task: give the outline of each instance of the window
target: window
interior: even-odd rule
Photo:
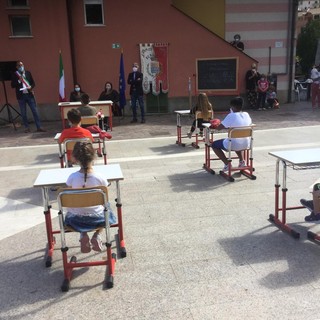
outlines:
[[[28,16],[10,16],[10,19],[12,36],[19,37],[27,36],[31,36],[30,17]]]
[[[85,24],[88,25],[100,25],[104,24],[103,13],[103,0],[84,0],[85,18]]]
[[[9,0],[8,3],[9,6],[12,7],[28,7],[28,0]]]

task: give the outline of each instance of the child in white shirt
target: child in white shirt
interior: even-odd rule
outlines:
[[[69,208],[65,218],[65,224],[80,232],[81,252],[86,253],[90,252],[92,247],[93,250],[98,252],[102,251],[102,241],[100,233],[105,224],[104,205],[81,208]],[[95,150],[90,142],[76,142],[72,155],[76,163],[77,163],[81,166],[80,170],[71,174],[68,178],[66,183],[68,187],[75,188],[80,188],[102,186],[108,186],[108,181],[93,171],[93,162],[95,158]],[[87,232],[96,229],[97,229],[91,239],[91,246]]]

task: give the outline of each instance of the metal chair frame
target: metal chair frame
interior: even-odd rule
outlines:
[[[104,283],[106,288],[112,288],[114,283],[114,274],[116,258],[116,254],[112,252],[112,247],[110,234],[110,230],[108,204],[108,191],[106,186],[98,186],[93,188],[86,188],[78,189],[62,188],[58,190],[59,220],[61,240],[61,248],[64,272],[64,280],[61,286],[61,290],[65,292],[69,290],[73,269],[86,267],[106,265],[107,267],[107,275]],[[107,260],[103,259],[93,261],[77,262],[76,256],[72,256],[69,261],[67,253],[69,249],[66,243],[66,233],[69,232],[76,231],[65,226],[64,219],[64,213],[68,207],[76,208],[91,207],[89,206],[103,205],[105,217],[105,226],[104,224],[106,240],[105,244],[107,256]]]
[[[199,149],[200,148],[199,143],[204,142],[205,142],[204,136],[199,138],[200,129],[198,125],[198,119],[199,119],[203,118],[202,113],[201,111],[196,111],[195,116],[195,134],[191,137],[195,137],[195,142],[192,142],[192,146],[197,149]],[[214,112],[213,111],[209,111],[210,117],[210,119],[213,119],[214,116]]]
[[[71,152],[73,151],[74,146],[76,142],[92,142],[90,138],[70,138],[65,140],[60,144],[59,145],[59,152],[60,164],[61,168],[65,168],[69,167],[68,155],[68,151]]]
[[[228,128],[228,148],[227,152],[228,166],[228,171],[226,172],[220,171],[219,174],[231,182],[234,182],[234,178],[232,177],[232,173],[238,171],[242,174],[251,179],[251,180],[255,180],[256,176],[252,175],[255,170],[253,166],[253,129],[255,125],[249,126]],[[246,163],[246,167],[231,167],[232,159],[238,159],[238,156],[232,156],[232,152],[235,151],[231,149],[232,143],[231,145],[232,140],[238,138],[250,138],[250,143],[248,149],[241,150],[243,153],[243,158]],[[205,126],[205,162],[202,167],[211,174],[215,174],[215,171],[211,167],[211,160],[221,160],[218,158],[211,158],[210,152],[212,147],[211,147],[213,140],[213,134],[210,130],[210,126]]]
[[[107,164],[107,155],[106,148],[105,139],[100,139],[100,137],[94,137],[94,141],[93,142],[98,144],[97,153],[99,157],[104,157],[104,163]],[[81,126],[85,126],[83,127],[85,128],[89,126],[93,126],[95,125],[99,126],[99,118],[96,116],[82,116],[81,119]],[[102,143],[102,148],[101,146]]]

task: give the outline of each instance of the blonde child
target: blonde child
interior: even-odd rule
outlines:
[[[198,124],[198,128],[200,128],[200,135],[203,135],[203,128],[202,123],[209,123],[211,118],[213,118],[213,111],[212,104],[210,103],[206,93],[200,93],[198,96],[196,105],[192,109],[189,113],[196,114],[196,112],[201,112],[202,114],[202,118],[197,118]],[[189,133],[187,134],[189,138],[191,138],[194,131],[195,131],[196,127],[196,120],[194,120]]]

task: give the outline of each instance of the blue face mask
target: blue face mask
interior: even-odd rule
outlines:
[[[24,67],[22,66],[21,65],[18,69],[19,72],[22,73],[24,72]]]
[[[80,92],[80,88],[79,87],[75,87],[75,91],[78,92]]]

